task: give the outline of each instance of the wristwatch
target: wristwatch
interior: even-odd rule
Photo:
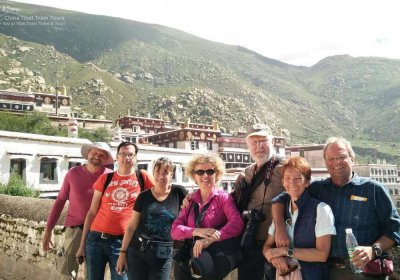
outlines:
[[[377,256],[378,257],[382,255],[382,250],[379,244],[373,244],[372,246],[373,252],[374,250],[375,256]]]
[[[291,247],[289,247],[287,252],[287,256],[289,257],[293,257],[294,251],[295,250]]]

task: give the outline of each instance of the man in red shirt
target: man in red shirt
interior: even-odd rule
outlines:
[[[117,149],[117,156],[118,170],[113,175],[109,184],[105,186],[107,175],[101,175],[94,185],[94,193],[91,205],[85,221],[80,247],[76,255],[77,258],[84,256],[86,260],[87,275],[89,280],[93,280],[104,279],[105,265],[109,263],[112,280],[127,280],[127,274],[119,275],[115,269],[119,255],[124,232],[132,213],[133,206],[141,190],[134,168],[138,147],[134,144],[130,142],[122,142]],[[147,172],[142,170],[141,173],[143,180],[145,189],[151,188],[153,184]]]
[[[81,151],[82,157],[87,160],[87,164],[71,168],[66,175],[59,193],[49,215],[45,231],[42,240],[43,249],[47,252],[52,242],[52,231],[60,217],[62,211],[67,200],[69,200],[69,205],[64,225],[65,227],[65,240],[57,261],[57,270],[67,279],[76,279],[78,270],[78,265],[75,260],[75,256],[80,244],[84,220],[89,209],[93,194],[92,185],[102,174],[112,172],[103,166],[114,163],[109,146],[105,143],[99,142],[91,144],[86,144],[82,146]]]

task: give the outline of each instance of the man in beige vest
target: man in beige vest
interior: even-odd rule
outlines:
[[[271,223],[272,218],[271,213],[271,199],[283,191],[280,175],[280,163],[284,159],[274,154],[273,145],[273,138],[270,128],[264,124],[256,124],[249,128],[247,133],[246,140],[249,151],[252,158],[255,162],[246,168],[243,175],[238,178],[233,195],[239,210],[244,217],[247,226],[243,234],[242,243],[242,248],[243,260],[239,266],[238,271],[238,280],[253,278],[257,280],[268,279],[274,279],[275,272],[272,266],[265,259],[262,253],[263,245],[268,234],[268,229]],[[264,266],[265,268],[266,278],[264,278]],[[267,277],[271,274],[271,278]]]

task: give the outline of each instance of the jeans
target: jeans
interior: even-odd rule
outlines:
[[[118,275],[115,269],[120,252],[120,250],[122,243],[122,239],[114,237],[110,237],[107,239],[102,239],[99,233],[91,231],[87,236],[85,246],[87,273],[88,280],[103,280],[104,278],[105,268],[108,261],[112,280],[128,280],[127,274]]]
[[[155,253],[156,252],[149,247],[146,247],[144,251],[140,251],[138,247],[134,246],[130,246],[128,250],[127,258],[128,266],[128,276],[129,280],[166,280],[170,279],[170,275],[172,262],[172,255],[166,258],[158,258]],[[172,244],[171,246],[171,252],[172,250]]]

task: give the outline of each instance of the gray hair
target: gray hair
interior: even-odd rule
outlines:
[[[325,160],[326,158],[326,151],[329,146],[336,144],[343,144],[346,148],[348,151],[350,157],[354,160],[355,158],[355,153],[351,145],[351,143],[344,138],[342,137],[329,137],[326,142],[323,151],[323,156]]]

